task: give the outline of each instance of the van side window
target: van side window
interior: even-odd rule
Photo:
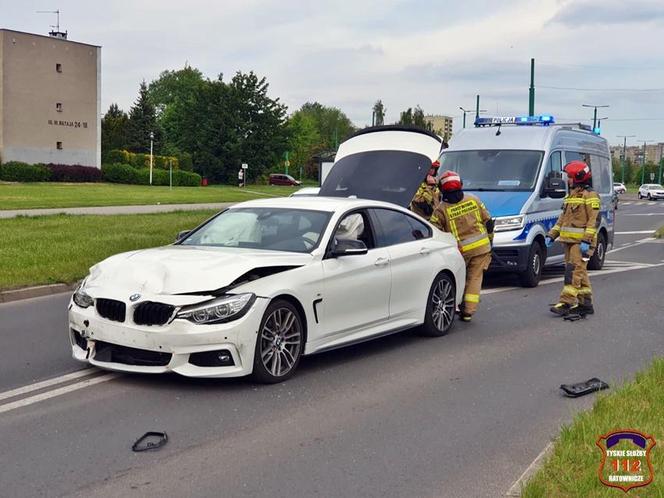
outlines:
[[[546,178],[562,178],[562,164],[561,153],[558,151],[554,151],[550,156],[547,168],[545,174]]]
[[[565,151],[565,162],[566,164],[572,161],[578,160],[584,162],[589,165],[592,173],[594,174],[594,169],[593,171],[594,166],[597,166],[597,170],[601,166],[597,163],[596,165],[592,160],[590,154],[586,153],[579,152]],[[595,189],[595,182],[591,180],[591,186]]]

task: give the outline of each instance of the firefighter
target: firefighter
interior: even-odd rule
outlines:
[[[587,271],[587,263],[594,250],[599,222],[600,198],[591,188],[591,169],[585,162],[577,160],[567,164],[564,169],[568,176],[569,193],[564,200],[562,213],[553,227],[548,233],[545,241],[548,248],[556,238],[563,244],[565,252],[565,269],[564,284],[558,303],[549,308],[551,312],[563,316],[573,313],[584,315],[594,313],[592,298],[592,290]]]
[[[431,166],[424,181],[422,182],[408,208],[413,212],[428,220],[431,216],[440,198],[440,193],[437,185],[436,178],[437,172],[440,165],[439,161],[434,161]]]
[[[436,207],[430,219],[431,223],[443,230],[451,233],[455,236],[461,253],[466,264],[466,278],[463,302],[460,306],[460,314],[463,321],[470,322],[477,309],[480,298],[480,292],[484,273],[488,268],[491,261],[491,244],[493,237],[494,222],[483,203],[475,196],[462,192],[463,183],[458,173],[447,171],[441,175],[439,182],[439,188],[442,194],[442,200]]]

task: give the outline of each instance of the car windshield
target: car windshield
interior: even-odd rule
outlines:
[[[431,166],[431,160],[425,155],[409,151],[387,150],[376,150],[352,154],[338,160],[332,168],[320,190],[320,196],[344,197],[355,196],[359,198],[385,201],[407,207],[412,199],[418,187],[425,178],[427,172]]]
[[[459,173],[463,181],[464,189],[480,191],[532,191],[535,187],[543,155],[543,151],[525,150],[470,150],[468,151],[444,151],[440,158],[441,166],[439,171],[453,170]]]
[[[662,185],[658,184],[654,184],[649,186],[649,189],[659,190],[664,189],[664,187]]]
[[[279,208],[238,208],[226,210],[195,231],[179,244],[184,245],[228,247],[307,253],[317,247],[332,213],[312,210]]]

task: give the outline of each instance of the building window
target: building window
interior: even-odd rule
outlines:
[[[62,64],[58,63],[56,63],[56,72],[61,73],[62,71]]]
[[[62,150],[63,148],[63,143],[61,141],[57,141],[56,143],[56,147],[58,150]]]
[[[58,112],[62,112],[62,103],[56,103],[56,111]]]

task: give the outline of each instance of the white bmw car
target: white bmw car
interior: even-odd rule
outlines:
[[[232,206],[191,231],[183,234],[170,246],[118,254],[94,266],[73,296],[69,308],[69,334],[74,358],[106,369],[150,373],[173,372],[194,377],[234,377],[252,374],[260,382],[280,382],[294,374],[301,357],[419,326],[425,335],[442,336],[453,326],[456,304],[461,299],[466,267],[452,235],[442,232],[404,208],[439,151],[433,135],[383,128],[374,134],[364,131],[341,145],[336,162],[318,197],[282,198],[251,201]],[[366,175],[380,165],[379,176]]]

